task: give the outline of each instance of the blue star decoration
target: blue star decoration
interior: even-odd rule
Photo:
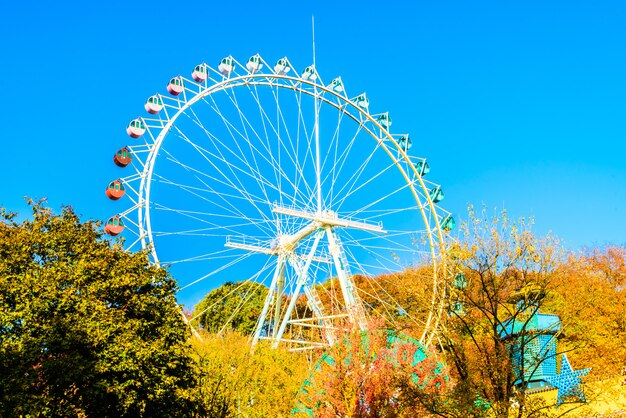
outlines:
[[[587,375],[592,368],[588,368],[574,371],[571,366],[567,358],[566,354],[562,354],[561,369],[559,374],[555,376],[546,376],[546,380],[549,384],[558,389],[557,406],[559,406],[565,402],[568,398],[573,398],[580,402],[587,402],[581,387],[581,378]]]

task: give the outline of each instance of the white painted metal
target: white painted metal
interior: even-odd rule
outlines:
[[[291,296],[290,302],[283,319],[279,328],[277,328],[277,332],[274,337],[274,347],[277,347],[279,342],[281,339],[288,322],[291,318],[292,311],[295,306],[298,297],[303,286],[311,280],[308,275],[308,271],[316,251],[321,237],[321,233],[318,233],[303,267],[300,266],[300,260],[292,257],[290,257],[289,262],[293,265],[297,266],[298,277],[296,289]],[[279,317],[276,317],[274,323],[278,324]],[[317,315],[321,317],[321,311],[317,312]]]
[[[322,226],[340,227],[344,227],[357,229],[370,232],[385,233],[387,232],[382,229],[382,222],[378,222],[377,224],[369,224],[365,222],[357,221],[350,219],[345,219],[339,218],[335,212],[328,210],[317,213],[313,213],[301,210],[275,205],[272,210],[274,213],[292,216],[311,220],[316,222]]]
[[[278,283],[281,277],[284,273],[285,264],[286,256],[282,254],[278,255],[278,259],[274,275],[271,283],[269,288],[268,295],[265,302],[254,332],[252,340],[252,346],[254,347],[258,341],[261,336],[262,331],[264,326],[266,322],[266,318],[272,299],[275,295],[275,291]]]
[[[448,214],[434,204],[429,196],[427,183],[416,170],[407,153],[388,130],[390,124],[369,114],[369,102],[364,94],[352,99],[347,99],[342,81],[325,86],[318,79],[314,64],[302,77],[286,75],[293,66],[286,59],[276,65],[273,72],[261,73],[262,65],[246,68],[235,61],[216,70],[207,67],[217,75],[201,84],[182,78],[185,87],[184,94],[175,98],[163,96],[163,112],[156,118],[144,118],[148,135],[143,136],[145,144],[129,146],[135,158],[133,164],[137,170],[137,175],[122,179],[130,192],[137,215],[137,242],[150,251],[153,262],[159,262],[150,212],[152,205],[151,186],[154,182],[155,168],[164,140],[175,128],[177,120],[183,115],[193,114],[193,106],[202,102],[209,102],[212,95],[242,88],[266,88],[289,91],[314,98],[314,123],[315,155],[314,159],[316,183],[311,192],[316,195],[315,212],[303,205],[288,207],[279,203],[272,206],[271,212],[278,216],[292,217],[312,221],[298,230],[287,233],[277,233],[275,246],[246,237],[249,242],[236,242],[225,236],[225,247],[273,256],[277,260],[270,290],[253,336],[253,344],[260,339],[271,338],[274,345],[287,341],[300,341],[282,338],[286,326],[306,323],[315,324],[307,319],[290,318],[296,293],[304,292],[314,313],[317,324],[327,330],[325,337],[327,344],[332,342],[333,319],[344,315],[327,315],[314,287],[305,278],[312,263],[333,262],[347,310],[346,315],[361,328],[366,327],[365,311],[353,281],[345,249],[336,230],[346,229],[392,236],[398,232],[384,230],[381,222],[366,221],[338,215],[331,211],[330,204],[341,203],[353,189],[338,190],[337,201],[324,202],[322,186],[325,180],[320,176],[323,165],[320,144],[320,106],[334,107],[345,116],[360,125],[360,129],[376,141],[380,150],[386,154],[406,183],[407,190],[414,196],[416,208],[421,212],[425,232],[424,236],[430,249],[434,286],[431,315],[426,319],[422,341],[427,343],[431,341],[442,313],[443,305],[445,264],[440,251],[443,244],[443,233],[437,220]],[[264,327],[268,324],[268,312],[271,306],[283,292],[280,285],[287,264],[297,271],[297,291],[291,296],[287,314],[282,314],[278,303],[275,304],[272,335],[262,336]],[[296,252],[298,245],[320,229],[326,238],[329,258],[309,249],[306,257]],[[245,69],[245,74],[237,75],[237,66]],[[320,234],[315,237],[315,247],[319,246]],[[267,184],[262,187],[279,187],[279,184]],[[133,187],[134,182],[139,182],[138,187]]]

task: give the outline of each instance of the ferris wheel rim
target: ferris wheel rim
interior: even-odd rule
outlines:
[[[435,205],[429,194],[421,174],[411,162],[411,157],[402,148],[387,128],[381,125],[373,116],[347,97],[321,84],[298,77],[280,74],[259,72],[229,77],[225,77],[222,81],[205,88],[201,84],[179,76],[184,82],[201,87],[197,93],[185,88],[185,92],[194,93],[190,99],[184,96],[180,108],[172,115],[167,116],[168,121],[153,140],[143,168],[137,206],[140,235],[142,247],[151,251],[154,261],[160,263],[152,231],[150,212],[152,179],[159,151],[171,128],[182,114],[200,100],[212,94],[246,85],[254,85],[276,87],[293,90],[319,99],[346,115],[365,129],[369,136],[378,142],[400,170],[410,188],[425,225],[429,242],[430,258],[433,269],[433,299],[432,308],[436,305],[435,300],[442,291],[442,277],[446,267],[444,248],[444,234],[437,213],[441,208]],[[387,145],[383,143],[384,139],[389,140],[402,159],[412,171],[414,177],[419,183],[425,202],[420,199],[414,184],[407,176],[404,168],[399,165],[400,160],[395,161]],[[352,109],[365,120],[355,118],[350,112],[346,112],[343,106],[331,101],[321,94],[331,95],[346,106],[350,105]],[[431,311],[428,317],[423,336],[433,327],[432,320],[438,323],[441,312],[435,314]],[[380,138],[364,125],[370,121],[386,138]],[[430,208],[435,220],[433,227],[425,213],[426,205]],[[279,83],[265,82],[261,80],[279,80],[289,80],[294,84],[290,86]],[[322,93],[314,93],[301,87],[303,84],[319,89]],[[442,304],[438,304],[438,311],[442,310]],[[439,254],[436,254],[436,247],[439,247]],[[145,221],[146,229],[142,229]]]
[[[390,132],[368,113],[348,98],[323,85],[296,77],[272,73],[254,73],[226,79],[213,85],[209,88],[200,91],[184,103],[174,115],[170,117],[166,125],[161,128],[161,132],[155,139],[147,161],[146,168],[144,168],[145,180],[148,186],[146,204],[149,204],[150,188],[151,181],[157,154],[170,129],[185,111],[198,101],[211,94],[249,84],[278,87],[292,90],[309,95],[314,96],[309,90],[298,88],[296,84],[307,84],[324,92],[332,95],[337,99],[342,100],[379,129],[385,136],[389,140],[395,145],[397,150],[405,161],[410,162],[410,157],[399,145]],[[257,78],[262,79],[267,77],[292,81],[297,83],[291,87],[278,84],[274,85],[270,83],[245,83],[237,84],[237,82]],[[357,123],[364,125],[363,121],[358,120],[349,113],[343,111],[341,107],[322,97],[317,97],[321,100],[352,118]],[[428,190],[422,177],[414,166],[409,164],[422,190]],[[440,246],[444,243],[442,227],[436,221],[434,227],[437,233]],[[429,195],[425,193],[426,203],[434,213],[436,209],[435,205]],[[379,140],[367,127],[366,130],[374,140]],[[422,202],[414,195],[421,211]],[[150,243],[152,242],[151,231],[147,231]],[[424,217],[425,226],[430,227],[429,221]],[[191,83],[196,83],[183,77],[180,78]],[[386,146],[380,139],[379,143],[387,150]],[[153,253],[154,259],[158,261],[157,253]],[[405,178],[408,184],[410,179]],[[433,242],[430,247],[435,247]]]

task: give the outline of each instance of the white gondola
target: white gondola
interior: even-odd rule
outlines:
[[[163,106],[163,102],[160,96],[158,95],[154,95],[150,97],[149,97],[147,101],[145,102],[144,107],[147,112],[151,114],[156,114],[160,112],[162,110]]]
[[[254,73],[260,70],[263,66],[263,64],[261,58],[259,54],[257,54],[251,57],[250,57],[246,65],[246,67],[250,73]]]
[[[221,74],[226,75],[228,75],[233,71],[234,67],[234,62],[233,58],[229,56],[230,57],[226,57],[221,60],[219,65],[218,66],[218,70]]]
[[[167,86],[167,89],[169,93],[175,96],[179,95],[184,89],[183,79],[179,76],[176,77],[172,79],[171,79]]]
[[[376,118],[377,122],[385,129],[387,129],[392,125],[392,121],[391,118],[388,113],[383,113]]]
[[[333,79],[329,85],[327,87],[333,91],[337,93],[342,93],[344,92],[344,88],[343,83],[340,77],[336,77],[338,78]]]
[[[126,130],[128,135],[133,138],[138,138],[144,134],[146,129],[144,122],[139,118],[132,120],[128,125]]]
[[[289,63],[286,57],[285,57],[278,60],[274,67],[274,72],[277,74],[282,75],[286,75],[291,69],[289,65]]]
[[[302,80],[315,81],[317,78],[317,74],[314,67],[312,65],[305,68],[301,76]]]
[[[367,110],[369,106],[369,101],[366,96],[366,93],[364,93],[352,99],[352,102],[357,106],[365,110]]]
[[[194,68],[194,69],[192,73],[192,78],[197,82],[203,82],[207,80],[208,76],[208,69],[205,63],[198,65]]]

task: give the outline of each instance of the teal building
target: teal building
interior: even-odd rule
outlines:
[[[509,352],[514,374],[516,378],[515,384],[529,392],[539,391],[543,389],[558,389],[557,406],[569,399],[586,402],[581,386],[581,379],[592,369],[573,370],[565,353],[561,354],[560,369],[557,363],[558,356],[557,349],[557,336],[561,329],[561,323],[559,315],[540,313],[535,305],[523,311],[518,317],[504,321],[501,327],[500,334],[502,339],[511,341]]]

